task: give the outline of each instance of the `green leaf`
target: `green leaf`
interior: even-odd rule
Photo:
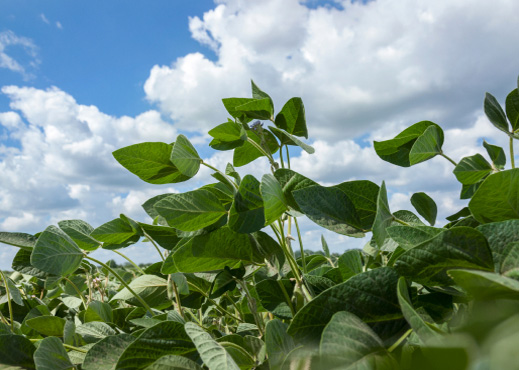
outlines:
[[[460,194],[460,199],[471,199],[472,197],[480,186],[482,184],[483,180],[482,181],[469,185],[463,185]]]
[[[311,180],[300,174],[296,172],[289,169],[279,169],[275,171],[274,175],[282,187],[283,192],[288,206],[298,212],[302,212],[294,198],[293,193],[294,191],[305,188],[311,186],[318,185],[315,181]]]
[[[174,264],[180,272],[199,272],[220,270],[227,266],[230,268],[237,268],[241,264],[262,263],[271,251],[261,252],[260,248],[269,248],[268,244],[273,243],[280,248],[270,237],[261,232],[254,234],[245,234],[237,233],[226,227],[223,227],[208,234],[193,237],[177,249],[173,255]],[[168,271],[163,271],[163,273],[168,273]]]
[[[269,95],[263,91],[255,84],[253,80],[251,80],[251,87],[252,95],[254,99],[262,99],[267,98],[271,99]]]
[[[65,220],[58,222],[58,227],[71,237],[78,246],[80,248],[87,251],[91,251],[95,250],[100,246],[99,242],[89,235],[94,231],[94,228],[84,221],[80,220]]]
[[[183,231],[195,231],[215,223],[227,212],[216,196],[210,191],[203,189],[199,189],[179,194],[173,194],[155,203],[154,208],[167,221],[170,226]]]
[[[146,213],[155,221],[159,224],[162,225],[167,226],[167,223],[165,219],[161,216],[159,214],[155,209],[154,207],[156,203],[157,203],[161,200],[171,195],[173,195],[173,193],[168,193],[164,194],[161,194],[151,198],[142,204],[142,206]]]
[[[353,203],[346,193],[335,187],[325,187],[318,185],[298,189],[292,192],[292,194],[300,210],[311,220],[317,224],[325,228],[340,234],[358,237],[363,237],[362,225]]]
[[[400,277],[398,283],[397,292],[398,300],[405,318],[422,343],[426,343],[429,339],[439,337],[439,332],[435,331],[420,315],[414,308],[410,298],[406,281],[404,277]]]
[[[485,158],[481,154],[477,154],[472,156],[462,158],[460,162],[456,166],[453,172],[458,180],[460,182],[465,185],[469,185],[474,184],[478,182],[484,178],[492,172],[492,168],[491,164],[487,162]]]
[[[31,255],[31,251],[23,249],[20,249],[16,254],[14,258],[11,266],[14,271],[17,271],[23,274],[34,276],[41,279],[45,279],[49,274],[41,270],[36,268],[31,264],[30,259]]]
[[[241,181],[229,213],[228,226],[234,231],[241,233],[250,233],[261,230],[265,225],[265,211],[262,198],[260,192],[260,183],[256,178],[251,175],[246,175]]]
[[[519,94],[518,89],[513,89],[508,95],[506,99],[505,105],[506,113],[510,122],[512,126],[513,131],[519,130]]]
[[[217,298],[226,292],[234,290],[236,287],[236,282],[232,273],[230,269],[227,267],[217,274],[211,286],[209,293],[209,298]]]
[[[247,139],[247,134],[245,130],[242,125],[229,120],[229,121],[217,126],[207,133],[214,138],[209,144],[213,149],[220,150],[229,150],[234,149],[244,144]]]
[[[174,164],[170,160],[173,149],[173,145],[159,142],[144,142],[119,149],[113,152],[114,158],[125,168],[146,182],[154,184],[160,184],[175,183],[185,181],[190,178],[182,174]]]
[[[34,345],[25,337],[20,335],[6,334],[0,334],[0,364],[6,365],[19,366],[29,369],[35,369],[35,366],[33,356],[35,349]]]
[[[266,226],[277,220],[288,208],[286,200],[281,186],[277,179],[272,174],[265,174],[262,178],[260,188],[261,197],[263,198]]]
[[[495,97],[490,94],[491,93],[486,93],[484,103],[484,109],[485,113],[490,121],[495,127],[504,132],[509,133],[509,126],[506,117],[505,113]]]
[[[342,184],[332,186],[339,189],[345,193],[353,203],[357,214],[359,218],[361,227],[366,230],[371,229],[377,213],[377,199],[379,194],[380,188],[379,186],[372,182],[367,180],[357,180],[340,183]]]
[[[41,334],[47,336],[51,336],[62,337],[65,324],[66,320],[60,317],[54,316],[39,316],[25,321],[26,325],[35,330]]]
[[[519,193],[517,190],[519,187],[519,169],[512,169],[492,174],[485,179],[476,192],[469,203],[469,209],[476,220],[482,223],[487,223],[519,218]]]
[[[382,339],[388,338],[402,330],[407,324],[403,319],[396,293],[398,275],[392,268],[384,267],[364,272],[352,277],[348,280],[325,291],[316,297],[301,309],[297,313],[289,327],[288,334],[302,342],[311,342],[319,339],[323,330],[334,314],[340,311],[347,311],[352,313],[368,324]]]
[[[282,129],[295,136],[304,137],[308,139],[308,134],[306,122],[305,111],[302,99],[298,97],[294,97],[287,101],[280,112],[276,116],[275,120],[275,124],[278,128]]]
[[[284,292],[285,291],[288,297],[292,297],[294,286],[289,279],[276,280],[270,279],[266,279],[257,283],[255,287],[262,306],[274,315],[283,319],[292,319],[292,312],[290,308],[290,302],[287,302]]]
[[[76,327],[76,333],[82,336],[84,340],[88,343],[95,343],[108,336],[112,336],[118,333],[107,324],[103,322],[89,322]]]
[[[422,162],[434,157],[442,152],[442,148],[444,137],[442,129],[435,125],[431,125],[424,131],[422,135],[417,138],[413,145],[409,154],[409,161],[411,166]]]
[[[152,307],[157,307],[164,303],[167,299],[167,281],[164,279],[155,275],[142,275],[131,281],[129,285],[146,303]],[[111,300],[123,300],[128,302],[133,305],[141,306],[141,304],[127,288],[124,288],[114,296],[113,296]]]
[[[0,243],[11,245],[28,251],[32,251],[32,248],[35,246],[37,238],[31,234],[22,233],[0,232]]]
[[[377,211],[373,225],[372,230],[373,236],[379,248],[382,247],[387,236],[387,229],[391,224],[393,222],[394,218],[390,211],[389,206],[386,189],[385,182],[383,182],[380,188],[377,199]]]
[[[185,323],[185,330],[195,345],[202,360],[207,367],[212,370],[239,370],[240,368],[225,349],[211,337],[212,336],[197,325],[191,322]]]
[[[264,98],[262,99],[255,99],[248,102],[242,105],[234,107],[236,111],[243,114],[249,118],[256,119],[265,120],[269,120],[273,117],[274,109],[271,98]]]
[[[99,301],[93,301],[89,303],[84,316],[84,322],[98,321],[107,322],[113,322],[113,316],[112,307],[107,303]]]
[[[508,220],[506,221],[498,222],[481,225],[477,227],[477,230],[481,232],[485,236],[488,241],[489,246],[492,252],[493,259],[495,268],[493,269],[496,271],[501,271],[501,267],[509,252],[510,243],[519,242],[519,220]]]
[[[404,167],[408,167],[416,163],[420,160],[428,159],[432,152],[428,152],[431,150],[435,151],[438,144],[443,143],[443,132],[439,126],[432,122],[428,121],[421,121],[410,126],[392,139],[380,142],[374,141],[374,147],[378,156],[382,159],[393,164]],[[415,144],[430,126],[435,126],[438,130],[429,131],[425,139],[421,140],[418,146],[414,153],[412,162],[410,156]]]
[[[90,235],[97,240],[107,244],[120,244],[125,242],[136,235],[136,231],[132,228],[130,224],[121,218],[117,218],[113,220],[108,222],[107,222],[93,230]]]
[[[409,250],[422,243],[435,237],[440,233],[444,231],[444,229],[431,227],[427,226],[409,226],[399,225],[397,226],[391,226],[387,228],[387,232],[390,238],[394,240],[399,246],[405,250]]]
[[[447,274],[447,270],[469,268],[481,270],[493,270],[493,264],[492,255],[487,242],[483,234],[476,230],[468,227],[454,227],[444,231],[433,238],[424,242],[400,255],[394,265],[399,274],[423,285],[436,285],[445,286],[452,285],[452,281]]]
[[[83,253],[72,239],[57,227],[53,226],[49,226],[46,230],[42,232],[37,241],[31,256],[31,264],[40,270],[56,275],[62,276],[67,275],[75,271],[80,265],[83,258]]]
[[[151,365],[145,368],[145,370],[204,370],[197,363],[185,357],[180,356],[176,355],[167,355],[162,357],[156,361]]]
[[[125,349],[117,363],[116,369],[121,370],[131,370],[144,369],[163,356],[168,355],[180,355],[189,353],[194,351],[194,346],[182,324],[174,321],[165,321],[143,331],[141,335]]]
[[[445,218],[449,221],[455,221],[461,218],[467,217],[472,215],[471,214],[470,211],[468,207],[464,207],[459,211],[452,215]]]
[[[255,99],[249,98],[226,98],[221,100],[222,101],[226,109],[231,116],[237,119],[244,124],[251,121],[253,119],[248,117],[243,113],[236,110],[236,107],[243,105],[254,100]]]
[[[139,226],[158,244],[165,249],[171,250],[177,245],[181,238],[177,234],[176,230],[174,228],[162,226],[154,225],[150,225],[142,223],[139,223]]]
[[[236,148],[233,155],[233,164],[236,168],[247,164],[265,155],[261,151],[257,149],[254,145],[247,141],[241,146]],[[278,142],[275,137],[271,132],[266,130],[262,130],[263,140],[255,131],[251,130],[246,131],[248,138],[249,138],[271,153],[274,154],[279,148]]]
[[[506,164],[506,156],[504,151],[501,147],[489,144],[484,139],[483,144],[483,145],[487,151],[488,154],[494,166],[498,169],[504,169],[504,168]]]
[[[39,342],[39,346],[34,353],[34,360],[37,370],[62,370],[75,369],[61,341],[55,337],[48,337]]]
[[[184,175],[190,178],[194,176],[198,173],[202,160],[198,154],[196,150],[187,138],[183,135],[178,135],[177,139],[173,148],[170,159],[174,166]]]
[[[468,270],[451,270],[447,273],[454,279],[455,283],[461,287],[472,296],[477,298],[486,300],[507,299],[519,300],[519,281],[491,272]]]
[[[277,136],[280,141],[282,145],[287,145],[298,146],[308,153],[312,154],[316,151],[313,147],[303,142],[294,136],[283,130],[275,127],[269,126],[269,130],[270,130]]]
[[[292,338],[292,337],[287,334],[288,325],[277,319],[275,319],[268,322],[265,328],[265,342],[269,360],[268,360],[271,370],[280,370],[283,359],[296,347]]]
[[[321,235],[321,245],[326,257],[329,258],[330,258],[330,253],[328,245],[324,237],[324,235]]]
[[[120,357],[125,350],[136,338],[128,334],[118,334],[120,335],[109,336],[96,343],[88,352],[83,363],[82,368],[84,370],[110,370],[114,369]]]
[[[24,305],[22,297],[20,291],[12,279],[8,277],[5,277],[6,281],[4,281],[4,285],[6,282],[6,287],[8,290],[10,295],[10,299],[16,303],[17,305],[22,306]],[[7,293],[4,297],[0,298],[0,304],[1,304],[7,301]]]
[[[382,341],[373,330],[360,319],[354,315],[348,312],[336,312],[324,330],[320,344],[320,368],[359,369],[396,369],[396,362],[386,350]]]
[[[362,251],[358,249],[353,249],[347,251],[340,256],[337,262],[338,267],[340,271],[343,281],[344,281],[356,275],[361,273],[363,270],[362,255]]]
[[[417,192],[419,193],[414,193],[411,197],[411,203],[418,213],[428,222],[433,226],[434,226],[436,220],[437,212],[437,208],[436,204],[433,199],[426,194],[422,192]]]

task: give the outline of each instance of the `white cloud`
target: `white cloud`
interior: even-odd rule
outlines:
[[[33,77],[29,70],[36,68],[40,62],[37,53],[37,47],[31,39],[24,37],[18,36],[11,30],[0,32],[0,68],[5,68],[22,75],[27,80]],[[24,61],[17,60],[8,53],[7,48],[19,47],[23,49],[28,60]]]
[[[55,23],[57,28],[61,30],[62,28],[63,30],[63,27],[61,23],[61,22],[58,21]]]
[[[44,13],[41,13],[40,16],[41,19],[44,23],[49,24],[50,24],[50,22],[47,17],[46,17]]]

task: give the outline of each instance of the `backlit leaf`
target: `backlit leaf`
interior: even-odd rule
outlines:
[[[409,154],[409,159],[410,165],[418,164],[431,158],[441,153],[441,149],[443,144],[444,138],[443,131],[439,127],[435,125],[431,125],[417,138],[413,145]]]
[[[485,158],[481,154],[477,154],[472,156],[462,158],[455,168],[453,172],[458,180],[465,185],[475,184],[492,172],[492,168],[491,164],[487,162]]]
[[[492,124],[498,129],[507,133],[509,132],[509,127],[507,119],[505,113],[495,97],[489,93],[486,93],[484,103],[484,109],[485,113]]]
[[[233,203],[229,212],[228,227],[234,231],[241,233],[251,233],[262,229],[265,225],[265,213],[263,201],[260,192],[260,183],[256,178],[251,175],[246,175],[240,183],[238,191],[235,195]]]
[[[437,208],[436,204],[433,199],[426,194],[422,192],[417,192],[419,193],[414,193],[411,197],[411,203],[418,213],[428,222],[433,226],[434,226],[436,220],[437,212]]]
[[[266,224],[266,226],[277,220],[287,209],[287,205],[283,190],[281,186],[277,180],[273,175],[269,174],[265,174],[262,178],[260,188],[260,192],[263,199]]]
[[[306,124],[306,120],[304,106],[301,98],[295,97],[287,101],[280,112],[276,115],[275,122],[277,127],[286,131],[291,134],[296,136],[308,138],[308,133]]]
[[[197,174],[199,170],[202,161],[198,154],[196,150],[187,138],[183,135],[178,135],[177,139],[173,148],[170,159],[174,166],[184,175],[191,178]]]
[[[498,169],[504,169],[504,168],[506,164],[506,156],[504,151],[501,147],[489,144],[484,139],[483,144],[483,145],[487,151],[488,154],[494,166]]]

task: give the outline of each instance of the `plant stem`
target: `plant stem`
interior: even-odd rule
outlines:
[[[241,317],[241,313],[240,313],[239,309],[233,299],[229,296],[228,292],[225,293],[226,298],[230,301],[233,306],[234,307],[237,314],[237,315]],[[241,321],[243,321],[243,318],[241,318]]]
[[[401,224],[405,226],[411,226],[410,224],[393,216],[393,221],[394,221]]]
[[[212,299],[211,299],[207,293],[201,290],[192,283],[188,282],[187,280],[188,285],[193,288],[200,293],[223,313],[230,316],[231,317],[235,320],[238,321],[243,322],[243,320],[237,317],[222,307]]]
[[[279,286],[282,291],[285,298],[293,316],[297,313],[296,312],[294,308],[292,303],[291,298],[285,288],[282,281],[281,280],[277,280]]]
[[[413,329],[410,329],[404,333],[388,350],[388,352],[391,352],[397,348],[408,336],[412,333]]]
[[[137,269],[137,271],[143,275],[145,275],[145,272],[133,261],[128,257],[122,253],[117,250],[113,250],[113,252],[119,255],[125,259],[132,265]]]
[[[202,160],[201,164],[204,165],[209,168],[216,172],[217,172],[227,179],[234,187],[237,191],[238,187],[238,185],[231,179],[225,174],[216,168],[203,161]]]
[[[0,276],[1,276],[5,286],[7,296],[7,300],[10,318],[10,323],[11,331],[15,332],[14,331],[14,319],[12,307],[10,291],[7,280],[3,272],[0,269]]]
[[[88,353],[88,350],[76,347],[63,343],[63,346],[67,349],[68,349],[79,352],[84,353]]]
[[[3,323],[4,321],[4,324],[9,325],[9,321],[5,318],[1,311],[0,312],[0,318]]]
[[[87,305],[85,297],[83,295],[76,285],[69,279],[66,277],[61,277],[65,280],[70,284],[77,293],[82,301],[82,302],[86,311],[87,308]]]
[[[298,225],[297,219],[298,218],[294,217],[294,221],[296,228],[298,236],[298,240],[299,242],[301,255],[302,261],[303,271],[305,274],[307,273],[306,268],[306,263],[305,256],[302,239],[299,226]]]
[[[165,259],[160,249],[154,240],[143,230],[142,230],[144,235],[153,245],[159,254],[163,262]]]
[[[291,167],[290,164],[290,158],[288,145],[285,146],[286,150],[286,154],[287,158],[288,169],[292,168]]]
[[[261,336],[265,335],[264,334],[264,331],[262,323],[263,323],[262,319],[258,314],[257,310],[256,301],[252,296],[249,291],[247,287],[247,283],[240,279],[235,279],[235,280],[242,288],[247,298],[247,301],[252,314],[254,318],[259,331]]]
[[[250,143],[264,155],[267,157],[271,165],[275,167],[276,163],[272,157],[271,154],[267,153],[261,146],[252,139],[250,138],[249,138],[246,140]]]
[[[440,155],[447,159],[450,162],[455,166],[457,166],[457,163],[449,157],[442,152],[440,152]]]
[[[175,281],[171,281],[175,297],[177,305],[177,308],[181,317],[185,319],[185,317],[183,311],[179,293]],[[171,278],[171,274],[167,277]]]
[[[280,155],[280,159],[282,169],[283,168],[285,168],[283,157],[282,148],[283,148],[281,145],[279,153]]]
[[[513,170],[515,167],[514,149],[513,146],[513,138],[514,137],[510,136],[509,143],[510,150],[511,166]]]
[[[94,262],[97,263],[105,268],[111,273],[120,281],[122,285],[128,289],[143,306],[144,308],[150,312],[151,316],[155,316],[154,312],[153,311],[145,301],[124,281],[121,276],[116,273],[113,269],[104,263],[94,258],[89,256],[85,256],[86,259],[89,259]]]

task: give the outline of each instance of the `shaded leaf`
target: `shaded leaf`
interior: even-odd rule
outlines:
[[[277,319],[275,319],[268,322],[265,328],[265,340],[266,348],[269,360],[270,370],[279,370],[283,360],[295,347],[292,337],[287,334],[288,325]]]
[[[473,296],[480,299],[490,300],[501,299],[519,299],[519,281],[491,272],[468,270],[463,270],[451,270],[447,273],[453,278],[457,285],[461,286],[466,291]]]
[[[411,203],[418,213],[428,222],[433,226],[434,226],[436,220],[437,212],[437,208],[436,204],[433,199],[426,194],[422,192],[417,192],[419,193],[414,193],[411,197]]]
[[[387,229],[391,224],[393,222],[394,218],[390,211],[389,206],[386,188],[384,181],[381,186],[378,194],[377,203],[377,210],[375,218],[372,229],[373,237],[377,244],[380,249],[382,247],[387,236]]]
[[[260,192],[260,183],[253,175],[246,175],[240,183],[238,191],[235,195],[234,200],[229,213],[228,225],[230,229],[239,233],[250,233],[261,230],[265,225],[265,212],[262,198]]]
[[[486,93],[484,103],[484,109],[485,113],[490,121],[496,128],[507,133],[509,132],[509,126],[507,121],[506,116],[503,110],[495,97],[489,93]]]
[[[35,246],[37,238],[31,234],[22,233],[0,232],[0,243],[14,246],[28,251],[32,251],[32,248]]]
[[[494,166],[498,169],[504,169],[504,168],[506,164],[506,156],[504,151],[501,147],[489,144],[484,139],[483,144],[483,145],[487,151],[488,154]]]
[[[89,235],[94,231],[94,228],[84,221],[80,220],[65,220],[58,222],[58,227],[71,237],[78,246],[80,248],[87,251],[92,251],[96,249],[100,246],[99,242]]]
[[[110,370],[114,369],[120,357],[125,350],[136,338],[128,334],[118,334],[120,335],[109,336],[96,343],[88,352],[83,363],[82,368],[84,370]]]
[[[29,369],[35,369],[35,366],[33,356],[36,349],[29,339],[22,335],[6,334],[0,334],[0,364],[6,365],[19,366]]]
[[[260,187],[260,191],[264,206],[265,218],[266,226],[277,220],[287,209],[287,203],[281,186],[275,177],[270,174],[265,174],[262,178]]]
[[[298,97],[295,97],[288,100],[285,104],[280,112],[276,116],[275,121],[275,125],[279,128],[284,130],[291,134],[296,136],[308,138],[308,134],[306,122],[305,113],[304,107],[302,99]]]
[[[130,282],[129,286],[151,307],[156,307],[164,303],[167,299],[167,281],[160,277],[153,275],[141,275]],[[140,306],[141,304],[127,288],[124,288],[114,296],[113,296],[111,300],[123,300],[128,302],[131,304]]]
[[[34,353],[34,360],[37,370],[58,370],[73,369],[75,368],[70,359],[61,341],[55,337],[48,337],[39,342],[39,346]]]

